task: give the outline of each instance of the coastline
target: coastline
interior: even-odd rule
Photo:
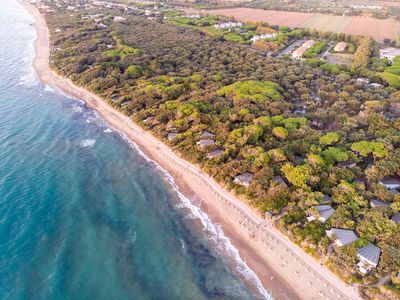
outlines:
[[[42,82],[57,88],[72,96],[85,101],[87,106],[95,110],[102,119],[133,141],[144,153],[172,175],[180,191],[189,199],[196,197],[196,202],[200,203],[201,209],[208,214],[213,223],[219,224],[227,237],[239,252],[240,256],[257,275],[275,299],[360,299],[354,288],[349,287],[333,274],[291,242],[264,220],[251,208],[223,189],[212,179],[196,167],[183,160],[166,145],[132,122],[128,117],[117,111],[99,97],[80,87],[74,85],[70,80],[57,75],[49,68],[49,35],[47,26],[43,17],[35,7],[23,1],[18,0],[36,20],[35,25],[37,36],[35,43],[35,57],[33,66]]]

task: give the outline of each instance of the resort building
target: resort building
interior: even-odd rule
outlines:
[[[348,44],[344,42],[340,42],[334,47],[334,51],[337,52],[344,52],[347,48]]]
[[[173,141],[177,136],[177,133],[168,133],[167,138],[169,141]]]
[[[214,140],[201,140],[197,142],[196,145],[197,145],[201,148],[205,148],[206,147],[214,144],[215,143]]]
[[[370,204],[371,208],[386,207],[389,207],[389,203],[376,199],[372,200],[371,199]]]
[[[399,191],[395,189],[391,189],[390,192],[393,196],[395,196],[399,194],[400,194],[400,192]]]
[[[207,158],[209,158],[209,159],[218,157],[224,153],[224,150],[221,148],[217,148],[219,149],[216,149],[212,151],[209,154],[208,152]]]
[[[208,139],[213,138],[215,137],[215,135],[209,132],[205,131],[202,132],[200,137],[203,138],[210,138]]]
[[[120,16],[115,16],[113,20],[113,21],[119,23],[117,22],[122,22],[126,20],[124,17]]]
[[[256,35],[254,36],[250,39],[253,43],[258,41],[261,40],[265,39],[269,38],[267,39],[272,39],[276,37],[276,34],[274,33],[265,33],[267,34]]]
[[[396,56],[400,56],[400,49],[392,48],[394,47],[388,47],[390,48],[381,49],[380,52],[380,58],[386,58],[390,61],[393,61]]]
[[[396,212],[398,213],[395,213],[391,219],[393,221],[397,224],[399,224],[400,222],[400,212]]]
[[[365,78],[359,78],[356,80],[357,84],[365,85],[370,83],[369,79]]]
[[[224,23],[214,25],[215,28],[220,29],[228,29],[238,27],[240,27],[244,24],[240,22],[226,22]]]
[[[313,215],[309,215],[306,219],[310,222],[315,220],[318,219],[319,221],[323,223],[327,221],[335,212],[335,210],[329,205],[321,205],[317,206],[313,206],[312,208],[316,209],[318,213],[319,217],[317,218]]]
[[[287,185],[283,178],[280,176],[274,176],[272,179],[272,181],[278,184],[279,184],[283,185],[287,187]]]
[[[301,46],[292,53],[292,57],[295,59],[299,59],[302,58],[305,51],[312,47],[315,43],[315,41],[313,40],[309,40],[305,42]]]
[[[252,179],[254,175],[252,173],[247,172],[240,174],[234,178],[234,183],[245,186],[249,186]]]
[[[360,272],[364,274],[366,273],[373,268],[377,267],[379,260],[381,251],[380,248],[371,243],[359,249],[357,253],[357,256],[360,261],[357,265],[359,268]]]
[[[354,167],[356,167],[357,164],[355,162],[349,161],[342,161],[338,163],[338,166],[342,168],[350,169]]]
[[[350,230],[343,229],[337,228],[330,228],[332,229],[326,231],[326,233],[330,238],[335,239],[335,244],[340,247],[351,244],[357,240],[358,238],[354,231]]]
[[[396,189],[400,187],[400,180],[392,176],[386,176],[378,182],[379,184],[383,185],[388,189]]]

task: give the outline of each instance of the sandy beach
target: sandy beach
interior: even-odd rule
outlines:
[[[49,68],[49,32],[44,18],[35,7],[25,2],[19,1],[36,20],[35,25],[37,33],[35,44],[36,55],[33,64],[41,81],[56,88],[78,99],[84,100],[87,106],[95,110],[102,119],[136,143],[143,152],[173,176],[180,190],[187,198],[192,199],[208,214],[213,222],[220,225],[225,234],[238,250],[241,257],[252,270],[257,274],[265,288],[269,290],[275,299],[360,299],[355,289],[345,284],[325,267],[288,240],[285,236],[275,229],[254,210],[245,204],[230,193],[224,190],[212,179],[195,166],[182,159],[165,144],[132,122],[128,117],[114,109],[99,97],[82,88],[75,85],[68,79],[60,77]]]

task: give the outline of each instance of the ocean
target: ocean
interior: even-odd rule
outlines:
[[[40,82],[31,66],[34,55],[33,42],[36,35],[32,18],[16,0],[0,0],[0,259],[0,299],[243,299],[261,299],[270,297],[257,278],[242,260],[218,226],[212,224],[206,215],[179,192],[169,174],[147,158],[130,142],[99,118],[94,111],[86,108],[83,102],[69,97]]]

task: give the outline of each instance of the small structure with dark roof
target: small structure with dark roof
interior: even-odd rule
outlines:
[[[397,224],[399,224],[400,222],[400,212],[396,212],[398,213],[395,213],[391,219],[393,221]]]
[[[389,207],[389,203],[376,199],[374,199],[370,201],[370,205],[372,208],[385,207]]]
[[[354,231],[350,230],[343,229],[337,228],[331,228],[330,230],[326,230],[326,235],[327,233],[328,237],[336,239],[335,240],[335,244],[340,247],[351,244],[357,240],[358,238]]]
[[[282,177],[278,175],[279,176],[274,176],[272,179],[272,181],[278,184],[279,184],[283,185],[287,187],[287,185],[283,178]]]
[[[342,168],[350,169],[354,167],[356,167],[357,164],[355,162],[349,161],[342,161],[338,163],[338,166]]]
[[[245,186],[249,186],[252,179],[254,175],[252,173],[246,172],[241,174],[240,174],[235,177],[234,182],[234,183]]]
[[[209,132],[205,131],[203,131],[200,136],[201,139],[211,139],[215,137],[215,135]]]
[[[209,154],[208,152],[207,158],[214,158],[218,157],[224,153],[224,150],[221,148],[217,148],[219,149],[216,149],[212,151]]]
[[[215,143],[214,140],[201,140],[196,143],[200,148],[204,148],[208,146],[213,145]]]
[[[173,141],[177,136],[178,134],[173,132],[169,132],[171,133],[168,133],[167,138],[169,141]]]
[[[391,189],[396,189],[400,187],[400,180],[392,176],[385,176],[385,177],[381,179],[378,183],[385,186],[386,188]]]
[[[357,258],[361,261],[356,265],[358,265],[360,272],[364,274],[366,273],[373,268],[377,267],[379,260],[381,251],[380,248],[371,243],[359,249],[357,253]]]
[[[335,212],[335,210],[329,205],[320,205],[318,206],[313,206],[312,208],[316,209],[319,215],[318,220],[323,223],[327,221]],[[316,217],[313,215],[309,215],[306,219],[310,222],[316,220]]]

